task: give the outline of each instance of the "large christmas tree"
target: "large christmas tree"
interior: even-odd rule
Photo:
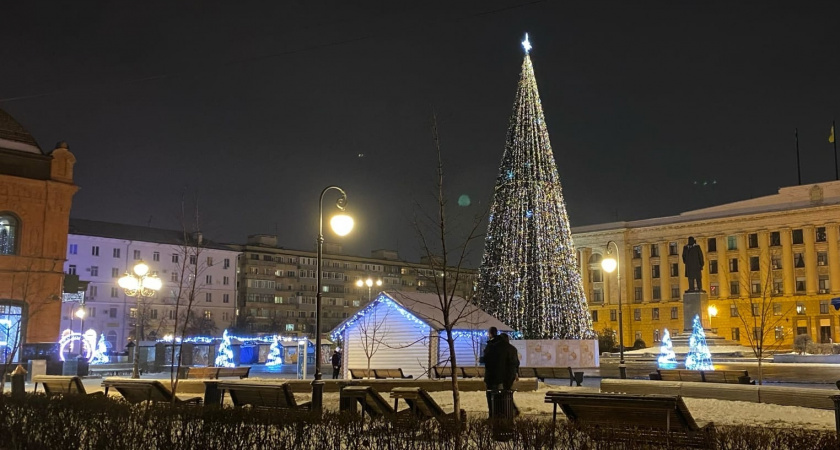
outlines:
[[[495,191],[485,243],[485,253],[480,269],[477,300],[485,310],[518,331],[527,339],[582,339],[594,337],[572,238],[560,181],[550,142],[531,61],[529,55],[530,45],[527,36],[523,44],[526,51]]]

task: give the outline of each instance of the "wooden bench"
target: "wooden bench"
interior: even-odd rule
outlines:
[[[39,383],[43,386],[44,391],[47,396],[60,395],[104,395],[104,392],[96,392],[88,394],[81,380],[78,376],[65,376],[43,375],[38,375],[31,378],[35,385],[34,391],[37,392],[37,388]]]
[[[578,387],[582,385],[584,372],[581,371],[575,372],[572,367],[520,367],[519,374],[521,378],[536,378],[543,383],[547,379],[564,379],[568,378],[571,386],[576,382]]]
[[[105,364],[89,365],[89,374],[103,376],[109,375],[116,376],[124,375],[129,376],[133,373],[133,363],[109,363]]]
[[[218,368],[217,378],[232,377],[238,377],[242,379],[248,378],[251,368],[251,366],[243,366],[239,367],[235,367],[231,368],[222,367]]]
[[[155,380],[139,379],[107,379],[102,383],[105,388],[105,394],[107,395],[109,389],[114,388],[130,403],[136,404],[145,402],[160,403],[179,403],[202,404],[202,397],[193,397],[188,399],[182,400],[175,395],[159,381]]]
[[[297,403],[293,392],[289,383],[271,384],[268,383],[262,384],[253,383],[221,382],[218,385],[218,389],[229,394],[235,407],[240,407],[249,405],[255,408],[268,409],[276,409],[307,410],[311,409],[311,402]]]
[[[366,414],[373,419],[383,418],[391,420],[397,419],[397,412],[376,390],[369,386],[347,386],[342,389],[340,395],[340,403],[343,411],[357,412],[356,407],[357,402],[361,406],[363,419]],[[408,412],[402,415],[410,414],[410,411],[406,410]]]
[[[462,374],[462,378],[484,378],[485,374],[485,367],[481,366],[476,366],[472,367],[460,367]]]
[[[390,379],[394,378],[403,379],[413,379],[413,375],[405,375],[400,367],[395,369],[372,369],[374,373],[376,379]]]
[[[673,381],[704,382],[739,384],[756,384],[750,378],[746,370],[719,370],[709,371],[691,370],[669,369],[661,369],[656,372],[651,374],[650,380]]]
[[[585,426],[594,426],[598,428],[590,435],[593,439],[609,441],[623,441],[631,443],[649,442],[658,444],[664,440],[669,445],[703,448],[712,446],[714,427],[711,423],[702,428],[698,426],[680,396],[611,394],[597,393],[572,393],[556,391],[546,392],[545,403],[553,403],[553,417],[556,422],[558,405],[569,420]]]
[[[352,379],[356,379],[375,378],[374,369],[354,369],[350,368],[349,371]]]
[[[186,374],[185,378],[190,379],[217,379],[219,375],[219,368],[215,367],[187,367]]]
[[[398,410],[397,401],[402,398],[416,419],[423,421],[431,419],[435,419],[442,425],[448,425],[454,422],[454,413],[446,413],[426,391],[418,387],[400,387],[391,389],[390,397],[395,399],[394,410]],[[466,426],[466,411],[462,409],[460,411],[461,424]]]
[[[452,368],[449,366],[434,366],[433,369],[434,375],[436,379],[443,379],[452,377]]]

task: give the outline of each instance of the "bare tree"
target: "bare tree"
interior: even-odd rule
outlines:
[[[758,361],[758,383],[763,384],[763,359],[767,354],[776,350],[782,345],[788,333],[783,326],[785,316],[791,311],[792,306],[783,311],[783,307],[781,301],[776,301],[778,296],[782,294],[775,285],[774,280],[782,277],[782,267],[775,263],[777,254],[769,251],[765,254],[759,255],[759,270],[739,271],[744,275],[740,277],[740,286],[746,296],[741,295],[731,300],[740,322],[745,328],[747,341]],[[783,264],[793,264],[793,261],[779,261]]]
[[[444,186],[444,168],[436,118],[433,114],[432,121],[433,140],[437,158],[435,193],[433,197],[437,207],[434,213],[428,213],[418,204],[415,209],[414,226],[429,269],[422,280],[437,296],[437,304],[431,306],[441,312],[446,346],[448,350],[450,367],[452,368],[451,386],[453,394],[454,417],[455,427],[460,426],[460,397],[457,373],[456,345],[454,331],[458,325],[462,323],[473,310],[467,302],[456,301],[456,292],[468,277],[468,272],[464,267],[471,243],[483,236],[478,231],[487,212],[474,216],[471,223],[462,234],[458,235],[452,230],[447,212],[447,198]]]
[[[367,374],[370,375],[371,360],[385,343],[388,337],[389,331],[387,320],[390,312],[386,309],[382,314],[378,311],[382,308],[374,307],[370,311],[363,315],[357,323],[357,330],[367,363]]]

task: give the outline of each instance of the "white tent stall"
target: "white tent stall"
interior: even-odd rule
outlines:
[[[366,369],[370,360],[370,369],[401,368],[406,375],[412,375],[416,378],[428,376],[432,365],[449,365],[449,355],[440,300],[437,294],[399,291],[382,291],[366,306],[337,326],[331,333],[332,340],[342,340],[343,354],[342,371],[344,378],[349,378],[349,369]],[[455,297],[452,302],[450,317],[457,317],[453,331],[456,347],[456,362],[458,366],[475,366],[487,339],[487,328],[494,326],[501,332],[510,332],[511,328],[460,297]]]

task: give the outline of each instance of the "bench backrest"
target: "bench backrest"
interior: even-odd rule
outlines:
[[[483,378],[485,374],[485,368],[481,366],[476,366],[472,367],[461,367],[463,378]]]
[[[86,390],[79,377],[75,376],[49,376],[46,375],[33,377],[33,382],[42,384],[44,390],[47,395],[57,395],[76,394],[87,395]]]
[[[417,387],[407,387],[403,388],[393,388],[391,391],[391,398],[403,398],[411,410],[416,412],[420,417],[433,418],[441,417],[445,415],[444,411],[428,393],[424,389]]]
[[[234,406],[240,407],[247,405],[260,408],[293,408],[297,406],[292,393],[291,398],[291,404],[289,398],[291,392],[287,383],[281,383],[283,384],[261,385],[227,384],[220,384],[218,388],[226,390],[229,393]]]
[[[251,366],[245,366],[241,367],[224,367],[218,368],[217,378],[226,377],[238,377],[241,379],[247,378],[250,372]]]
[[[374,369],[353,369],[349,369],[352,379],[375,378],[375,373]]]
[[[452,366],[435,366],[433,367],[435,378],[452,378]]]
[[[700,382],[704,381],[702,371],[696,370],[663,369],[659,369],[659,373],[662,381],[679,381]]]
[[[109,386],[115,388],[129,403],[141,403],[145,401],[158,402],[171,402],[173,399],[173,394],[164,386],[159,381],[153,380],[119,380],[121,381],[107,382]]]
[[[536,378],[535,368],[531,367],[520,366],[519,370],[519,374],[520,378]]]
[[[190,379],[204,378],[209,379],[214,379],[218,378],[220,368],[214,367],[189,367],[187,373],[187,378]]]
[[[557,403],[569,420],[579,421],[583,424],[619,427],[633,427],[663,429],[674,431],[696,431],[700,429],[691,415],[680,396],[583,393],[575,394],[557,391],[549,391],[546,395],[546,403]]]
[[[394,416],[395,412],[391,406],[376,390],[369,386],[347,386],[342,390],[340,395],[343,397],[356,399],[367,414],[372,417],[389,417]]]

